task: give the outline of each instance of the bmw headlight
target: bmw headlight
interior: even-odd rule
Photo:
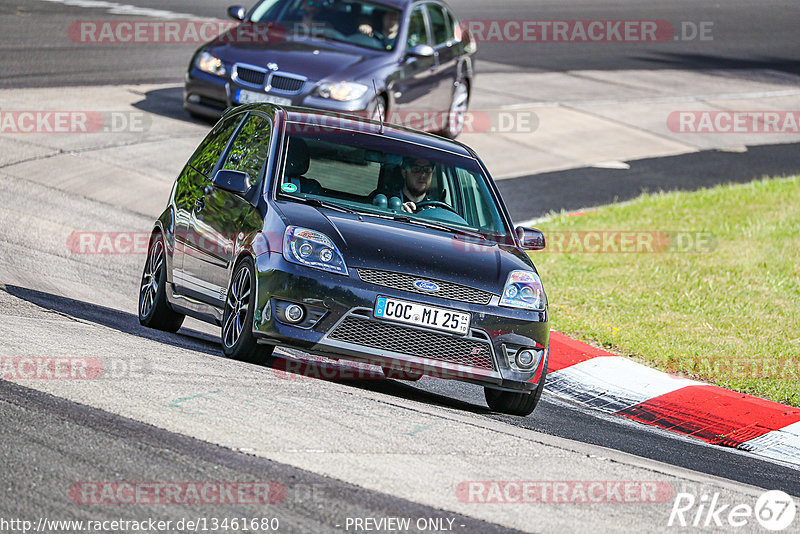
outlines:
[[[368,87],[364,85],[352,82],[341,81],[336,83],[323,83],[318,86],[315,91],[315,95],[323,98],[341,101],[349,101],[358,99],[366,93]]]
[[[500,302],[500,305],[509,307],[543,311],[546,306],[546,298],[542,283],[538,275],[534,271],[518,270],[514,270],[509,275],[506,282]]]
[[[283,243],[283,256],[288,261],[306,266],[348,276],[348,271],[342,255],[331,239],[323,233],[305,228],[290,225],[285,231]]]
[[[206,51],[204,51],[197,55],[195,61],[195,65],[199,70],[222,77],[226,75],[227,72],[221,60]]]

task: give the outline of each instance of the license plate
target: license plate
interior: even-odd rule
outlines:
[[[471,319],[470,314],[447,309],[430,306],[408,301],[381,296],[376,299],[374,317],[382,319],[431,328],[464,335],[468,333]]]
[[[279,105],[291,105],[291,99],[271,95],[257,92],[240,89],[237,89],[234,95],[234,101],[241,104],[260,103],[269,103]]]

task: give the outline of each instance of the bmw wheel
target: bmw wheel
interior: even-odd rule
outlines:
[[[163,237],[159,234],[155,234],[151,242],[140,285],[139,306],[138,314],[140,323],[144,326],[169,332],[176,332],[181,326],[185,316],[172,310],[166,298],[166,255]]]
[[[234,272],[227,294],[222,324],[221,337],[224,355],[234,359],[254,363],[264,363],[268,361],[274,349],[272,345],[259,345],[252,332],[256,304],[255,283],[255,270],[253,260],[248,257],[240,262]]]
[[[458,135],[462,133],[469,102],[469,87],[466,81],[461,80],[457,83],[454,89],[450,107],[446,119],[446,127],[442,133],[447,137],[454,140]]]

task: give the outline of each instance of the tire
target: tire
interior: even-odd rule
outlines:
[[[255,268],[252,258],[246,257],[236,267],[227,293],[221,330],[221,341],[224,353],[227,357],[237,360],[261,364],[270,362],[274,347],[270,345],[259,345],[252,333],[253,318],[256,305],[255,285]]]
[[[518,416],[526,416],[531,414],[537,406],[543,392],[546,379],[547,369],[547,358],[544,363],[544,369],[542,377],[535,391],[528,393],[522,393],[502,391],[485,387],[485,396],[487,404],[493,411]]]
[[[447,113],[446,123],[441,133],[444,137],[454,139],[463,132],[464,118],[467,112],[469,103],[470,91],[469,85],[466,81],[462,80],[455,85],[451,102],[450,107]]]
[[[166,298],[166,251],[162,234],[157,233],[151,241],[143,272],[140,288],[138,312],[140,324],[147,327],[169,332],[176,332],[183,323],[185,316],[172,310]]]

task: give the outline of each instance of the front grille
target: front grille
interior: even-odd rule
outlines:
[[[473,339],[456,337],[353,316],[348,316],[328,335],[330,339],[367,347],[447,362],[480,369],[495,370],[491,354],[491,347],[488,343]]]
[[[357,269],[358,276],[366,282],[394,289],[443,298],[461,302],[486,305],[490,302],[492,294],[488,292],[449,282],[428,279],[407,274],[367,269]],[[434,292],[422,290],[414,286],[414,282],[422,280],[435,282],[439,286],[439,290]]]
[[[239,80],[252,84],[262,86],[265,82],[267,73],[265,71],[261,71],[237,65],[236,73]]]
[[[275,74],[274,73],[269,82],[272,89],[275,89],[288,92],[294,92],[298,91],[302,88],[304,81],[300,79],[292,78]]]

